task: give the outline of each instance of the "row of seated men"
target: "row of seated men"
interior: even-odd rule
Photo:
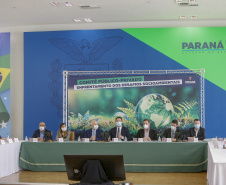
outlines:
[[[189,129],[187,136],[185,138],[183,133],[180,129],[178,125],[178,121],[174,119],[171,123],[171,128],[166,129],[163,134],[162,137],[167,138],[172,138],[172,141],[178,141],[180,140],[187,139],[187,137],[195,137],[199,139],[197,140],[203,140],[206,138],[205,133],[205,129],[201,127],[199,119],[195,119],[194,122],[194,127]],[[128,128],[122,125],[122,117],[116,117],[115,122],[116,126],[109,131],[109,136],[108,141],[112,140],[112,138],[118,138],[119,141],[124,141],[126,137],[126,139],[131,142],[132,138]],[[150,126],[150,122],[148,119],[144,119],[143,124],[143,128],[137,131],[136,138],[143,138],[144,141],[151,141],[157,140],[157,134],[156,130],[151,129]],[[91,141],[99,141],[103,140],[103,130],[99,127],[98,122],[94,120],[90,123],[92,128],[85,131],[84,138],[90,138]],[[43,141],[43,140],[45,133],[51,133],[50,131],[46,129],[46,126],[44,122],[39,123],[39,129],[35,131],[33,135],[32,134],[32,138],[38,138],[39,141]],[[72,131],[67,130],[66,125],[65,123],[62,123],[58,131],[56,137],[56,141],[58,138],[62,138],[66,141],[69,140],[70,134]]]

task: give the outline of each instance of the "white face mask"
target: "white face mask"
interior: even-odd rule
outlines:
[[[67,129],[66,127],[62,127],[61,129],[64,133]]]
[[[144,129],[148,129],[149,127],[150,126],[146,124],[142,127],[144,127]]]
[[[176,127],[172,126],[171,127],[172,130],[176,130]]]
[[[122,126],[122,122],[116,122],[117,127],[121,127]]]
[[[40,131],[44,131],[45,127],[41,126],[39,128]]]
[[[198,129],[200,128],[200,124],[195,124],[195,128]]]
[[[94,130],[97,130],[99,126],[98,125],[94,125]]]

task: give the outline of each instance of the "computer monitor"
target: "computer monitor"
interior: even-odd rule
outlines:
[[[109,180],[115,181],[119,181],[126,180],[125,173],[124,164],[123,155],[64,155],[64,157],[67,173],[69,181],[70,180],[75,180],[80,181],[81,179],[81,175],[83,166],[86,162],[88,160],[99,160]]]

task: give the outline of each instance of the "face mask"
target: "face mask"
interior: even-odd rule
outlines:
[[[171,127],[172,130],[176,130],[176,127],[172,126]]]
[[[94,130],[97,130],[98,129],[98,125],[94,125]]]
[[[195,124],[195,128],[198,129],[200,128],[200,124]]]
[[[39,128],[40,131],[44,131],[45,127],[41,126]]]
[[[67,129],[66,127],[62,127],[61,129],[64,133]]]
[[[149,126],[145,124],[144,127],[144,129],[148,129],[149,127]]]
[[[123,122],[118,122],[116,123],[118,127],[121,127],[122,123]]]

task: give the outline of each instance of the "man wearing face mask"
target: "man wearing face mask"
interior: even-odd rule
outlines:
[[[91,127],[93,128],[90,129],[85,131],[85,133],[84,137],[86,138],[90,138],[91,141],[100,141],[104,139],[102,138],[101,135],[103,131],[102,129],[99,129],[99,125],[98,125],[97,121],[93,120],[91,123]]]
[[[38,141],[43,141],[44,139],[44,137],[45,133],[49,133],[49,135],[51,135],[51,131],[47,130],[46,127],[45,123],[44,122],[40,122],[39,124],[39,128],[37,131],[36,129],[32,136],[32,138],[38,138]]]
[[[145,141],[157,140],[157,134],[155,130],[151,129],[150,128],[150,121],[148,119],[144,119],[143,121],[143,125],[144,129],[140,129],[137,133],[137,136],[135,137],[139,138],[143,138],[144,142]]]
[[[172,138],[172,141],[176,141],[183,140],[183,136],[184,137],[182,132],[179,128],[178,126],[178,122],[176,119],[172,120],[171,127],[171,128],[165,130],[164,134],[163,132],[163,137],[168,138]]]
[[[112,140],[112,138],[118,138],[120,142],[121,141],[124,141],[125,137],[126,137],[128,141],[132,140],[132,136],[131,138],[130,133],[127,127],[124,127],[122,124],[122,117],[118,117],[115,119],[116,127],[112,128],[109,132],[109,140]]]
[[[198,119],[194,119],[194,127],[189,129],[188,136],[189,137],[195,137],[199,139],[197,140],[204,140],[206,138],[205,133],[205,129],[201,127],[200,120]]]

